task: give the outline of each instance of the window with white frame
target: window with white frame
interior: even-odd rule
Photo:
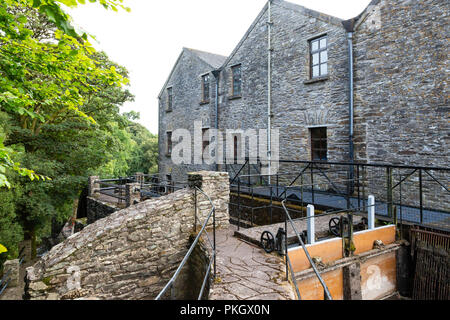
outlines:
[[[310,64],[311,73],[310,75],[311,79],[321,77],[328,76],[328,45],[327,36],[323,36],[318,38],[317,38],[310,41],[310,60],[311,66]]]

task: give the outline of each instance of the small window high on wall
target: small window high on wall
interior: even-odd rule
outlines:
[[[167,156],[171,156],[172,152],[172,132],[166,132],[167,138],[166,154]]]
[[[241,69],[241,65],[236,65],[231,68],[232,72],[232,96],[236,97],[241,96],[242,90],[242,86]]]
[[[311,40],[310,43],[310,58],[311,66],[310,64],[311,71],[310,75],[311,79],[327,76],[328,74],[328,52],[327,35],[319,38]]]
[[[168,87],[170,88],[167,88],[167,109],[165,110],[169,111],[172,111],[173,103],[173,91],[172,87]]]
[[[325,127],[321,127],[319,128],[311,128],[310,130],[311,144],[311,160],[314,161],[327,161],[328,157],[327,156],[327,128]]]
[[[209,102],[210,98],[210,78],[209,74],[202,76],[202,102]]]

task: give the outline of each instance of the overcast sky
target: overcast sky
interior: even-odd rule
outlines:
[[[94,43],[95,48],[106,52],[112,60],[126,67],[130,73],[130,90],[136,97],[135,102],[124,105],[123,112],[133,110],[141,113],[140,123],[147,127],[152,133],[158,133],[158,111],[157,97],[183,47],[187,47],[224,55],[229,55],[248,29],[267,1],[265,0],[125,0],[125,5],[131,8],[131,12],[122,11],[116,12],[106,10],[98,5],[88,4],[70,11],[76,25],[96,37],[98,43]],[[355,17],[369,4],[370,0],[291,0],[291,2],[344,19]]]

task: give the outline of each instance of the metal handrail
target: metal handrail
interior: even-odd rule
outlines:
[[[358,161],[349,162],[347,161],[338,162],[340,161],[318,161],[296,160],[287,160],[283,159],[275,160],[262,159],[259,157],[246,157],[242,160],[249,161],[270,162],[274,162],[292,164],[312,164],[333,165],[356,166],[356,165],[370,167],[375,167],[384,168],[386,167],[402,169],[416,169],[429,170],[446,171],[450,171],[450,167],[417,166],[413,165],[394,164],[382,163],[370,163]]]
[[[9,269],[0,280],[0,285],[1,287],[2,283],[6,282],[6,279],[7,281],[9,275],[11,271]]]
[[[147,192],[147,193],[151,193],[159,195],[163,195],[168,193],[173,192],[184,189],[188,186],[188,182],[169,181],[165,180],[164,181],[156,182],[141,182],[139,187],[138,189],[141,194],[141,196]],[[164,191],[160,191],[162,187]]]
[[[211,246],[213,250],[212,257],[213,259],[211,260],[204,279],[198,300],[200,300],[207,282],[207,278],[209,274],[211,267],[212,261],[214,261],[214,278],[216,274],[216,260],[215,225],[215,207],[212,201],[208,195],[199,188],[195,187],[196,190],[200,192],[207,197],[212,207],[200,231],[180,264],[176,271],[172,277],[166,285],[161,291],[155,299],[156,300],[160,300],[162,296],[166,293],[169,288],[171,288],[179,275],[182,269],[191,255],[199,240],[205,230],[209,221],[213,216],[213,231],[214,241],[212,244],[207,232],[206,234]]]
[[[324,290],[325,299],[328,300],[332,300],[332,297],[327,286],[321,276],[314,262],[309,254],[309,253],[297,230],[296,231],[295,225],[290,216],[288,210],[285,205],[286,199],[282,201],[282,205],[284,209],[286,216],[288,219],[299,241],[299,242],[303,249],[316,275]],[[286,229],[286,233],[287,235],[287,231]],[[286,255],[287,257],[287,253],[286,251]],[[286,245],[287,247],[287,242]]]
[[[295,273],[294,273],[292,265],[289,257],[286,251],[286,260],[288,264],[290,273],[291,273],[291,277],[293,280],[294,286],[297,294],[298,300],[301,300],[301,296],[299,290],[297,281],[295,277]],[[287,244],[286,242],[286,246],[287,248]]]
[[[0,284],[0,295],[2,294],[7,287],[11,279],[10,277],[6,277],[8,276],[10,272],[9,272],[1,279]],[[5,283],[5,284],[2,288],[1,285],[4,281]]]
[[[1,296],[11,280],[11,277],[9,276],[11,272],[11,270],[8,270],[3,276],[0,280],[0,296]],[[23,248],[19,251],[18,260],[19,258],[19,265],[20,267],[23,263],[25,258],[25,254],[24,253],[25,247],[21,247]],[[3,284],[4,282],[4,286]]]
[[[113,188],[125,190],[126,187],[123,185],[114,184],[106,182],[101,182],[98,184],[103,185],[108,187],[104,188],[100,188],[101,190]]]

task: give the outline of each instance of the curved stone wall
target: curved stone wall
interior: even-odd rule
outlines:
[[[26,292],[30,299],[153,299],[166,284],[187,252],[190,242],[189,237],[194,231],[195,211],[197,207],[198,224],[202,225],[211,207],[206,197],[198,195],[196,205],[194,189],[187,188],[161,198],[149,200],[116,212],[107,217],[89,225],[81,231],[55,247],[33,266],[27,269],[27,285]],[[229,226],[228,208],[229,194],[228,177],[227,173],[200,172],[195,174],[196,179],[203,183],[202,189],[210,196],[216,207],[216,226],[221,227]]]

